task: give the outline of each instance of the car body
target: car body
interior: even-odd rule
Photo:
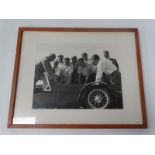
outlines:
[[[122,97],[122,93],[114,89],[107,84],[103,82],[92,82],[90,83],[81,85],[79,84],[55,84],[51,85],[51,89],[49,91],[45,91],[39,87],[34,89],[33,104],[33,108],[36,109],[40,109],[44,108],[51,109],[121,109],[123,108]]]

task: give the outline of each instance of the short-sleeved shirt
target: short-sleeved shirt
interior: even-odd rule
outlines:
[[[106,75],[109,75],[113,73],[113,72],[117,70],[117,67],[113,64],[111,60],[105,58],[103,61],[98,64],[97,71],[96,79],[98,79],[98,80],[102,78],[103,71]]]

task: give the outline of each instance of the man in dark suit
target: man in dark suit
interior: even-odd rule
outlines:
[[[34,84],[35,87],[36,82],[41,79],[41,77],[44,75],[45,71],[48,76],[50,80],[51,77],[52,79],[53,71],[53,70],[51,66],[50,62],[55,61],[53,60],[57,57],[56,56],[55,54],[50,54],[50,55],[46,57],[39,62],[35,65],[35,71]]]

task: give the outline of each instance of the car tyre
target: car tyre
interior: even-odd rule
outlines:
[[[107,89],[102,86],[92,86],[88,88],[87,89],[84,93],[83,96],[84,96],[83,100],[84,98],[84,102],[85,108],[100,109],[105,109],[110,103],[110,96],[107,90]]]

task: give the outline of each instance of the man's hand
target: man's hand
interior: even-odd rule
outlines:
[[[101,80],[102,79],[98,78],[97,77],[96,82],[101,82]]]

